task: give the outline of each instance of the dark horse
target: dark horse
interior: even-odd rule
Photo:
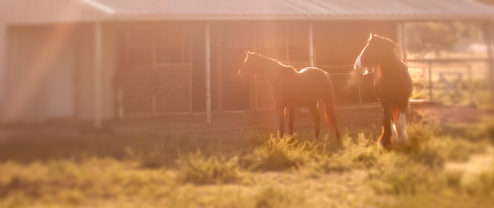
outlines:
[[[408,71],[408,67],[399,59],[395,53],[395,43],[388,39],[380,36],[371,34],[366,47],[362,51],[355,64],[355,69],[359,72],[367,73],[369,67],[377,69],[375,73],[374,88],[376,94],[380,101],[384,113],[383,124],[383,132],[379,141],[382,146],[386,147],[390,147],[394,139],[397,142],[408,143],[408,137],[405,130],[406,122],[405,113],[409,105],[409,101],[412,91],[412,80]]]
[[[280,132],[282,137],[284,134],[284,127],[285,109],[288,109],[290,134],[293,134],[293,129],[295,110],[296,106],[309,106],[309,111],[313,116],[315,123],[315,134],[317,139],[319,137],[320,127],[320,117],[317,106],[317,101],[322,100],[325,104],[325,113],[326,121],[331,132],[339,139],[339,133],[337,128],[337,124],[335,112],[333,88],[328,73],[314,67],[307,67],[298,72],[293,67],[284,65],[274,59],[252,52],[246,52],[247,56],[242,67],[238,73],[237,78],[243,81],[256,74],[261,73],[268,81],[272,87],[272,92],[276,110],[279,118]]]

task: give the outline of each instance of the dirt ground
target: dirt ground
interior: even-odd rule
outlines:
[[[229,112],[212,114],[212,124],[205,123],[205,115],[166,116],[144,119],[121,120],[105,121],[103,130],[93,130],[91,122],[81,122],[77,123],[65,122],[50,122],[39,124],[31,124],[4,126],[0,127],[0,139],[23,137],[28,137],[36,135],[50,135],[66,137],[74,137],[88,135],[122,135],[163,134],[197,133],[204,132],[219,132],[229,130],[257,129],[269,132],[276,133],[278,126],[278,122],[276,114],[273,109],[263,111],[253,111],[229,113]],[[486,110],[479,109],[474,107],[456,106],[448,106],[437,104],[415,104],[411,106],[411,112],[407,113],[408,122],[417,122],[421,121],[428,122],[453,123],[470,123],[488,120],[494,121],[494,113]],[[371,127],[381,128],[382,118],[382,108],[376,106],[349,107],[337,109],[337,118],[340,131],[348,128]],[[295,132],[308,131],[312,131],[313,127],[313,120],[306,110],[297,111],[295,122]],[[325,122],[321,121],[322,133],[326,133]],[[323,121],[322,111],[320,113]]]

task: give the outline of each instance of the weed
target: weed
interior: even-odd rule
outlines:
[[[306,163],[310,160],[311,156],[315,149],[312,143],[306,141],[304,142],[298,142],[293,139],[293,137],[285,137],[281,138],[277,137],[271,137],[265,144],[260,147],[255,149],[252,156],[258,169],[269,170],[280,170],[285,169],[296,168]]]
[[[241,177],[239,172],[238,157],[234,157],[230,159],[226,159],[225,157],[217,156],[213,156],[206,158],[199,152],[190,154],[186,157],[181,157],[177,162],[178,167],[179,171],[178,175],[178,179],[186,183],[203,184],[210,184],[233,183],[239,181]]]
[[[342,172],[358,168],[364,168],[373,166],[381,153],[380,149],[368,138],[367,139],[363,133],[358,134],[358,139],[354,142],[347,132],[342,138],[342,144],[344,149],[342,151],[331,153],[323,152],[317,155],[313,163],[309,165],[317,172],[325,173],[338,172]]]
[[[260,191],[260,193],[254,197],[255,203],[255,208],[267,208],[288,207],[303,207],[305,203],[305,199],[303,196],[288,192],[278,187],[274,186],[269,186]]]

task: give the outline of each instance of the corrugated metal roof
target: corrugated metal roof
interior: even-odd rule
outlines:
[[[87,22],[93,22],[99,19],[108,18],[109,14],[103,12],[88,5],[80,0],[0,0],[0,24],[35,24],[58,23]]]
[[[223,20],[228,19],[320,19],[389,19],[398,20],[431,19],[477,19],[494,18],[494,8],[469,0],[81,0],[94,2],[107,8],[111,8],[112,17],[117,19],[122,18],[148,18],[171,19],[192,19],[196,20],[215,19]]]
[[[0,24],[32,24],[45,23],[84,22],[102,20],[133,20],[137,19],[180,20],[263,20],[267,19],[280,20],[329,20],[333,19],[364,20],[376,19],[389,20],[427,20],[450,19],[494,19],[494,8],[469,0],[34,0],[0,0]]]

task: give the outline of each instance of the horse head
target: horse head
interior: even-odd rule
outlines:
[[[370,34],[367,44],[362,51],[356,60],[354,68],[359,73],[367,73],[369,69],[376,65],[380,63],[383,57],[389,55],[390,51],[393,55],[396,44],[387,38],[382,37],[377,35]]]
[[[242,68],[239,71],[236,77],[240,80],[243,81],[244,81],[248,78],[253,76],[259,72],[258,69],[259,68],[255,66],[255,56],[257,56],[257,53],[248,51],[246,51],[246,57],[243,64]]]

